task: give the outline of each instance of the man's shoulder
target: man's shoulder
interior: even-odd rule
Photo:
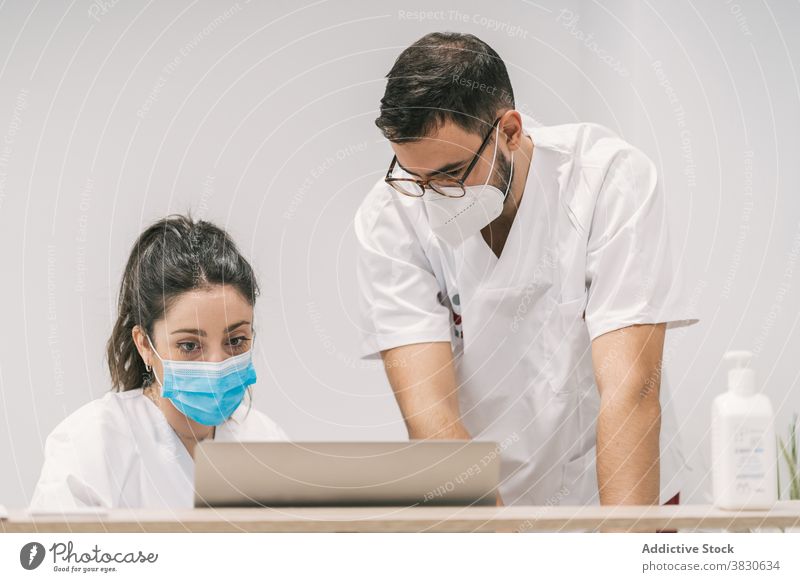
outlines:
[[[655,164],[644,152],[607,127],[594,122],[584,122],[538,128],[538,135],[544,136],[543,143],[563,152],[565,184],[571,184],[573,189],[582,189],[595,194],[607,180],[609,175],[627,176],[630,180],[656,180],[658,175]]]
[[[599,202],[600,192],[611,185],[619,195],[605,199],[604,205],[625,204],[632,207],[641,206],[641,198],[650,194],[651,186],[637,188],[636,184],[649,184],[657,179],[656,167],[647,155],[608,127],[592,122],[584,122],[542,127],[533,130],[534,142],[539,135],[545,148],[559,151],[558,171],[563,201],[570,211],[568,216],[575,228],[587,236]]]
[[[392,196],[391,188],[385,182],[381,177],[370,189],[359,205],[356,212],[355,219],[357,225],[367,230],[371,229],[378,216],[385,207],[391,202]]]
[[[393,189],[382,178],[373,185],[360,204],[356,212],[354,222],[357,236],[369,236],[376,228],[383,227],[394,232],[398,229],[405,232],[418,227],[425,222],[424,213],[424,204],[421,198],[417,198],[400,194]]]
[[[624,153],[640,153],[638,149],[623,138],[613,130],[601,124],[593,122],[581,122],[547,126],[541,126],[532,130],[535,147],[538,142],[541,147],[555,150],[571,158],[574,163],[584,166],[604,167],[610,164],[615,158]]]

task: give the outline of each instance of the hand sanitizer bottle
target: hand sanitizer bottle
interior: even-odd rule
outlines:
[[[729,510],[770,508],[777,500],[776,466],[777,458],[772,405],[765,395],[756,392],[755,372],[749,365],[753,353],[747,351],[729,351],[724,356],[724,361],[734,364],[728,373],[728,390],[714,399],[712,410],[712,466],[713,498],[715,507]]]

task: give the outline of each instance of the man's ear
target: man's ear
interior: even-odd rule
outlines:
[[[521,141],[524,136],[521,116],[518,111],[511,109],[501,115],[499,123],[501,132],[507,137],[507,145],[510,151],[515,151],[520,147]]]
[[[149,343],[146,333],[142,327],[138,325],[135,325],[132,330],[132,337],[140,356],[147,366],[152,366],[153,352]]]

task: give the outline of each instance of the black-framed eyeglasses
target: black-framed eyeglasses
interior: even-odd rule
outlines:
[[[384,181],[401,194],[413,197],[422,197],[427,187],[443,196],[456,198],[464,196],[466,191],[464,183],[475,166],[492,135],[500,119],[499,116],[492,125],[473,158],[460,178],[436,178],[425,180],[410,178],[396,178],[391,175],[397,163],[397,156],[393,157]]]

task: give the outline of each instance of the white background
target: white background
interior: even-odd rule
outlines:
[[[720,355],[730,348],[755,350],[759,378],[776,407],[781,433],[800,404],[799,374],[800,250],[800,5],[791,2],[727,1],[481,2],[268,2],[30,2],[19,0],[0,4],[0,244],[3,260],[0,300],[0,502],[11,507],[27,505],[41,466],[44,438],[64,416],[110,389],[103,349],[114,319],[117,285],[132,241],[147,223],[170,212],[192,212],[228,228],[257,268],[264,292],[258,305],[257,407],[277,420],[294,439],[395,439],[407,436],[382,370],[358,359],[352,216],[367,190],[385,171],[392,153],[373,124],[387,73],[399,51],[428,31],[453,30],[475,33],[494,47],[508,65],[519,109],[546,125],[591,120],[608,126],[653,157],[670,198],[674,242],[702,320],[684,333],[670,332],[666,362],[692,470],[682,502],[706,502],[710,402],[725,387]],[[414,11],[437,11],[421,22]]]

